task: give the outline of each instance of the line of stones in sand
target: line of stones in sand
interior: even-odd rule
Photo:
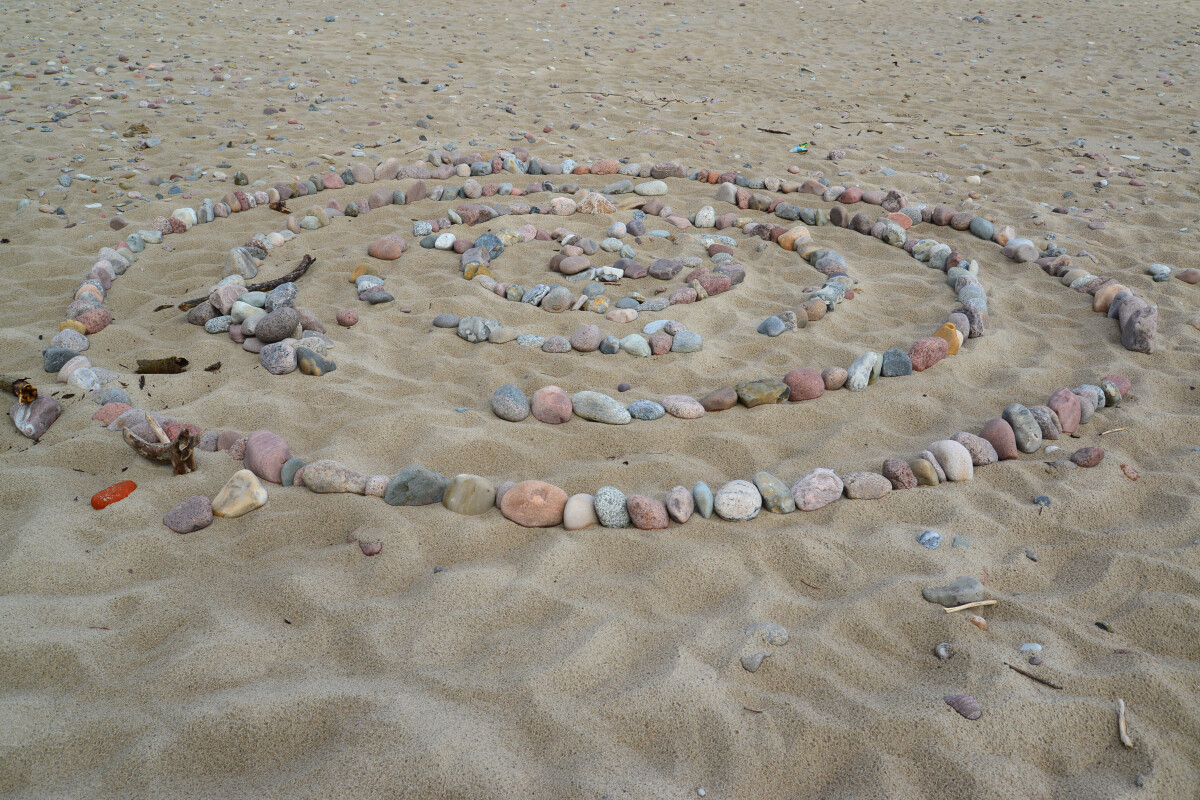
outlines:
[[[59,334],[70,330],[83,336],[97,333],[112,322],[112,313],[102,305],[112,282],[149,243],[160,243],[163,236],[183,232],[194,226],[266,203],[348,185],[347,180],[360,183],[394,179],[412,179],[413,203],[424,190],[424,179],[445,179],[463,172],[481,175],[504,171],[534,174],[595,174],[634,173],[660,181],[667,177],[685,177],[682,166],[669,162],[649,167],[608,159],[585,166],[570,160],[555,165],[523,154],[503,153],[491,159],[438,165],[432,173],[422,162],[405,167],[396,159],[386,159],[374,169],[360,162],[340,175],[332,173],[249,193],[237,189],[219,201],[207,199],[196,209],[180,208],[169,217],[157,217],[152,228],[130,234],[114,248],[103,247],[68,309]],[[922,220],[971,231],[976,237],[1001,243],[1005,257],[1020,262],[1034,261],[1076,290],[1094,294],[1093,308],[1119,320],[1123,346],[1142,353],[1152,351],[1157,324],[1157,309],[1110,278],[1096,277],[1072,268],[1069,255],[1057,249],[1039,252],[1030,240],[1017,238],[1010,227],[997,228],[989,220],[943,206],[922,209]],[[739,207],[793,208],[766,195],[751,194],[750,189],[789,192],[808,191],[832,202],[877,204],[890,214],[898,214],[909,205],[903,192],[828,186],[825,178],[796,183],[775,178],[751,179],[733,173],[699,170],[686,177],[721,185],[721,191],[730,192]],[[229,251],[224,272],[253,278],[267,251],[287,239],[282,232],[273,232]],[[9,413],[22,434],[38,439],[61,412],[61,406],[52,397],[44,396],[28,406],[15,405]],[[89,366],[76,381],[101,403],[115,395],[115,373]],[[317,206],[300,219],[289,215],[286,231],[294,236],[301,229],[320,227],[329,217]],[[864,215],[838,211],[838,205],[830,213],[831,223],[835,214],[857,230],[867,224],[895,236],[888,222],[873,223]],[[376,191],[363,201],[363,211],[394,201],[409,202],[408,193]],[[507,213],[507,208],[478,204],[459,207],[469,215],[477,211],[480,218]],[[61,361],[55,373],[81,350],[51,344],[53,348],[76,352]],[[443,196],[446,187],[435,186],[427,196]],[[447,160],[448,155],[433,151],[430,160]],[[357,204],[349,204],[346,211],[353,214],[361,212]],[[468,195],[461,186],[451,196]],[[903,228],[903,222],[894,217],[889,221]],[[689,222],[680,216],[671,222]],[[553,206],[538,210],[550,213]]]
[[[164,524],[182,534],[210,525],[213,516],[238,517],[265,505],[269,497],[262,481],[289,486],[303,486],[316,493],[352,493],[377,497],[394,506],[441,505],[451,511],[475,517],[496,508],[507,519],[525,527],[562,526],[572,531],[595,525],[618,528],[660,529],[687,522],[694,513],[735,521],[753,520],[764,509],[775,514],[818,510],[841,499],[874,501],[893,491],[973,480],[977,468],[1039,451],[1045,443],[1075,432],[1101,409],[1119,406],[1132,388],[1125,377],[1108,374],[1099,383],[1055,390],[1045,405],[1029,407],[1015,403],[1005,406],[1000,417],[986,421],[978,435],[965,432],[932,443],[914,459],[888,458],[878,472],[860,470],[839,475],[828,468],[816,468],[790,486],[767,471],[755,473],[750,480],[731,480],[714,493],[705,482],[671,488],[662,500],[643,494],[625,495],[619,488],[605,485],[592,494],[568,495],[563,489],[540,480],[508,481],[496,486],[480,475],[459,474],[451,478],[415,464],[394,476],[366,476],[333,459],[308,462],[294,456],[283,437],[264,429],[245,436],[233,431],[199,433],[199,449],[208,451],[223,450],[244,464],[211,501],[204,495],[191,496],[165,514]],[[144,412],[117,403],[101,408],[94,417],[115,431],[127,425],[146,425]],[[1084,447],[1051,463],[1057,469],[1097,466],[1106,455],[1101,447]],[[585,391],[573,398],[576,407],[593,401]],[[164,427],[179,425],[178,421],[158,417]],[[1057,445],[1048,445],[1046,453],[1059,452]]]

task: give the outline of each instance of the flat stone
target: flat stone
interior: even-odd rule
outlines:
[[[738,395],[736,389],[730,385],[713,391],[701,398],[699,401],[704,410],[709,412],[727,410],[736,405],[738,401]]]
[[[926,588],[922,590],[922,595],[928,602],[940,604],[945,607],[953,607],[968,603],[982,601],[985,597],[985,589],[981,582],[974,577],[962,576],[946,586]]]
[[[933,443],[929,446],[929,451],[934,455],[946,476],[947,480],[952,482],[967,481],[973,479],[973,459],[971,454],[965,446],[954,440],[941,440]]]
[[[702,518],[707,519],[711,517],[713,513],[714,503],[714,496],[709,486],[702,481],[695,483],[692,492],[696,512],[700,514]]]
[[[212,501],[212,513],[216,516],[231,518],[239,517],[265,505],[268,499],[267,493],[253,472],[247,469],[241,469],[234,474]]]
[[[735,387],[740,401],[746,406],[750,408],[765,404],[775,404],[787,401],[790,395],[790,387],[783,381],[773,378],[763,379],[739,383]]]
[[[627,497],[627,508],[632,526],[640,530],[651,530],[666,529],[669,525],[669,518],[667,509],[664,503],[656,499],[642,495],[634,494]]]
[[[1022,452],[1029,453],[1037,451],[1042,445],[1042,438],[1040,426],[1029,410],[1023,405],[1015,403],[1006,406],[1002,413],[1002,417],[1012,428],[1018,449]]]
[[[212,509],[212,503],[206,495],[195,495],[185,499],[169,511],[163,519],[164,525],[176,533],[184,534],[207,528],[212,522],[214,517]]]
[[[668,492],[666,502],[667,511],[671,519],[681,524],[686,523],[694,512],[695,504],[693,493],[683,486],[675,486]]]
[[[564,511],[568,496],[562,489],[542,481],[534,480],[527,480],[518,483],[506,492],[500,502],[500,511],[508,519],[524,527],[549,527],[559,525],[563,520]]]
[[[338,461],[329,459],[322,459],[310,463],[304,467],[300,477],[304,486],[316,493],[352,493],[362,495],[366,495],[366,487],[369,477],[353,470]]]
[[[394,477],[388,484],[383,496],[384,502],[394,506],[417,506],[434,504],[442,501],[445,491],[450,481],[445,476],[419,465],[411,465]]]
[[[572,396],[571,400],[574,413],[584,419],[609,424],[628,424],[631,420],[631,416],[626,408],[612,397],[604,394],[592,391],[581,391]]]
[[[686,395],[668,395],[662,399],[661,404],[666,411],[673,416],[683,419],[696,419],[702,417],[706,413],[704,407],[693,397]]]
[[[640,399],[630,404],[628,408],[629,413],[633,418],[645,421],[653,421],[662,418],[666,412],[663,406],[656,402],[645,399]]]
[[[970,433],[960,432],[950,438],[967,449],[972,461],[972,465],[976,467],[989,465],[997,462],[999,457],[995,448],[988,440]]]
[[[880,498],[892,490],[892,482],[882,474],[867,471],[851,472],[841,477],[843,484],[845,496],[850,499],[872,500]]]
[[[814,511],[835,502],[843,493],[844,485],[841,479],[831,470],[823,468],[817,468],[796,482],[791,489],[791,493],[798,509],[805,511]]]
[[[714,496],[713,507],[715,513],[723,519],[734,521],[745,521],[755,518],[759,513],[762,506],[762,497],[758,489],[753,483],[743,480],[734,480],[722,487]]]

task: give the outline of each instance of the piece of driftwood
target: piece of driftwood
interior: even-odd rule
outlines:
[[[178,374],[184,372],[189,362],[185,357],[173,356],[149,360],[138,359],[137,374]]]
[[[306,254],[295,269],[281,277],[268,281],[247,285],[247,291],[257,291],[268,292],[287,282],[294,282],[304,275],[315,260],[312,256]],[[180,303],[177,307],[182,311],[187,311],[208,299],[207,295],[203,297],[191,299]]]
[[[188,474],[196,469],[194,454],[195,442],[190,431],[184,427],[174,440],[169,440],[165,433],[148,412],[147,421],[160,441],[149,442],[140,438],[127,428],[123,429],[123,439],[136,452],[149,460],[171,464],[175,475]]]
[[[1044,685],[1057,690],[1061,690],[1063,687],[1050,681],[1011,664],[1006,664],[1006,666],[1020,674],[1037,682]]]
[[[24,378],[17,378],[9,376],[0,376],[0,389],[16,396],[21,404],[28,405],[38,398],[38,390]]]
[[[963,610],[972,608],[990,606],[998,604],[997,600],[992,599],[990,600],[986,600],[967,603],[957,606],[943,608],[946,614],[952,613]]]

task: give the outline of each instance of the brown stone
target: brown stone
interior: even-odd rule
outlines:
[[[1018,451],[1014,432],[1008,422],[1000,418],[993,418],[984,424],[979,436],[989,442],[995,450],[999,460],[1008,460],[1017,459]]]
[[[646,496],[634,494],[627,498],[627,509],[633,526],[641,530],[667,529],[669,522],[667,506],[662,502]]]
[[[525,527],[548,527],[561,524],[564,510],[568,497],[562,489],[538,480],[527,480],[519,483],[506,492],[500,506],[501,513],[508,519]]]
[[[721,411],[729,409],[738,404],[738,396],[734,387],[730,386],[725,386],[706,395],[698,400],[706,411]]]
[[[893,489],[899,490],[916,488],[918,484],[917,479],[908,463],[898,458],[891,458],[884,461],[881,470],[882,475],[890,481]]]
[[[825,390],[825,383],[820,372],[814,369],[802,368],[792,370],[784,376],[783,380],[790,390],[789,401],[794,402],[815,399],[821,396]]]

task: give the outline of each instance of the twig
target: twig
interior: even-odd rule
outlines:
[[[1123,699],[1118,698],[1117,702],[1118,710],[1118,726],[1119,736],[1122,743],[1127,749],[1132,749],[1134,745],[1132,740],[1128,733],[1126,722],[1125,705]]]
[[[821,590],[821,587],[815,586],[802,579],[796,578],[806,586],[812,589],[819,591]]]
[[[282,277],[261,283],[251,284],[246,287],[248,292],[255,291],[269,291],[287,282],[293,282],[303,276],[311,265],[316,262],[314,258],[306,254],[296,268]],[[186,311],[208,300],[208,295],[181,302],[177,307],[182,311]]]
[[[187,474],[195,470],[194,449],[196,443],[188,429],[184,428],[173,442],[147,442],[136,435],[127,427],[123,431],[123,439],[135,452],[149,460],[171,464],[175,475]]]
[[[1098,435],[1102,436],[1113,433],[1128,430],[1128,427],[1121,427],[1112,429],[1110,429],[1102,432]]]
[[[760,714],[764,713],[763,710],[752,708],[747,706],[743,706],[744,710],[757,714]]]
[[[1061,690],[1063,687],[1048,680],[1040,677],[1013,665],[1006,663],[1006,666],[1020,674],[1037,682],[1057,690]]]
[[[944,608],[944,610],[947,614],[967,609],[994,605],[998,604],[998,600],[992,599],[993,600],[988,600],[973,602],[953,607]]]
[[[986,135],[985,132],[957,132],[946,130],[945,129],[944,133],[950,136],[977,136]]]
[[[760,127],[757,130],[765,133],[790,136],[793,135],[789,132],[773,129]]]
[[[178,374],[187,370],[188,359],[177,356],[146,360],[138,359],[137,374]]]
[[[157,437],[159,442],[165,444],[170,443],[170,439],[166,434],[150,412],[146,412],[145,416],[147,422]]]

